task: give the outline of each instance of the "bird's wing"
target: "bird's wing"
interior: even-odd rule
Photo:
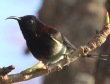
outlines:
[[[74,49],[72,50],[76,50],[76,47],[71,43],[70,42],[67,38],[54,28],[53,28],[48,31],[50,31],[50,35],[52,35],[52,37],[62,43],[68,47]]]
[[[63,43],[62,37],[61,33],[54,28],[50,28],[52,29],[49,29],[48,34],[49,32],[49,35],[61,43]]]
[[[74,50],[76,50],[76,47],[71,43],[70,42],[63,34],[62,36],[64,46],[65,45],[73,49]]]

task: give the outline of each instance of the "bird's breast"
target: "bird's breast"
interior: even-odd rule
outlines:
[[[34,57],[38,59],[43,59],[41,58],[46,59],[48,59],[52,57],[59,57],[60,55],[65,53],[66,49],[64,45],[54,38],[51,36],[45,35],[36,39],[34,39],[30,41],[31,40],[27,41],[27,43],[28,47],[34,56]]]

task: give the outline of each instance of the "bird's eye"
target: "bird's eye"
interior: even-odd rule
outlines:
[[[29,21],[32,23],[35,21],[31,20]]]
[[[33,24],[35,22],[32,20],[27,20],[28,25],[29,24]]]

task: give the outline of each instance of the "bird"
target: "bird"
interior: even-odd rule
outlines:
[[[62,59],[68,56],[68,55],[73,53],[76,49],[76,48],[63,34],[54,27],[52,27],[44,23],[35,16],[33,15],[27,15],[19,17],[17,16],[11,16],[5,19],[13,19],[17,20],[20,27],[20,29],[22,32],[23,36],[26,41],[27,46],[32,54],[37,60],[41,61],[45,64],[47,65],[56,63]]]

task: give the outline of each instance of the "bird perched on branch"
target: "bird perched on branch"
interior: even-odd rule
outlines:
[[[67,40],[65,36],[60,33],[60,32],[55,29],[57,28],[53,28],[45,24],[39,20],[39,19],[32,15],[28,15],[21,17],[13,16],[6,18],[9,19],[14,19],[18,21],[19,25],[25,40],[26,40],[27,45],[29,49],[35,58],[36,58],[41,61],[45,64],[45,63],[47,64],[51,64],[55,63],[59,61],[69,54],[73,53],[76,48]]]

